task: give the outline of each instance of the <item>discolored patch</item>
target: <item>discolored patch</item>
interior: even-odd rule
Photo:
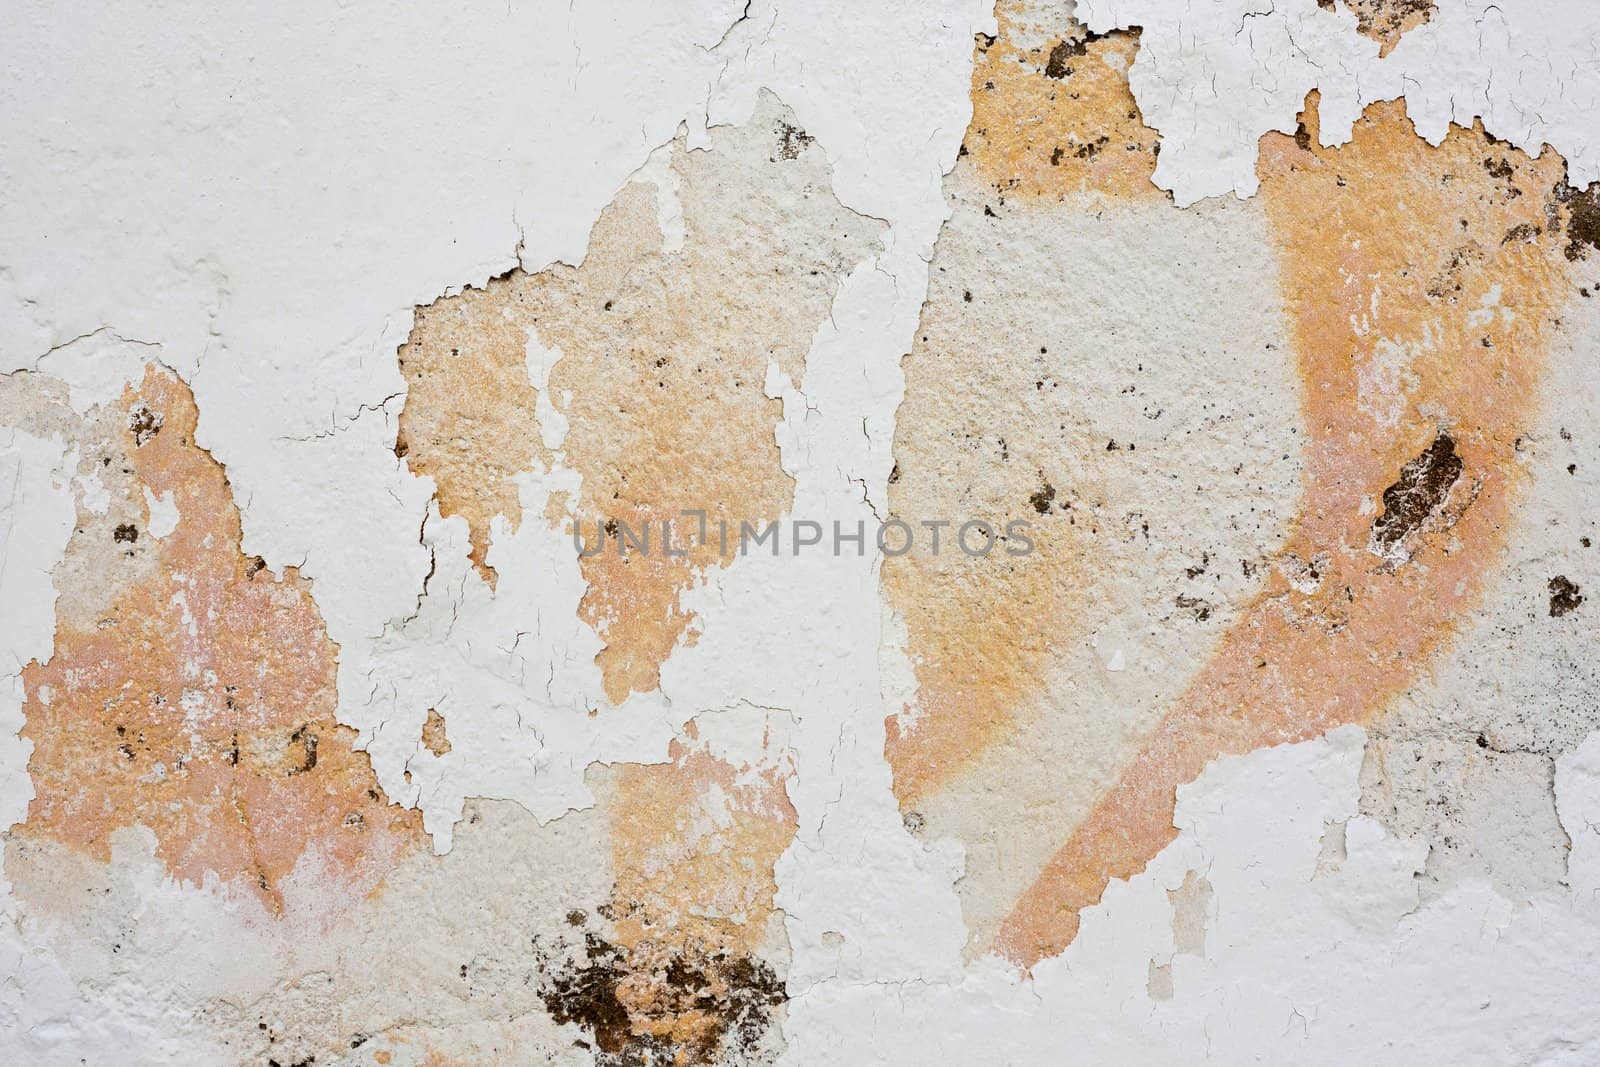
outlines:
[[[1056,391],[1032,388],[1048,374],[1048,361],[1022,343],[998,343],[986,333],[987,308],[964,298],[964,278],[936,268],[913,350],[904,361],[907,389],[896,419],[897,476],[888,488],[891,512],[915,531],[917,548],[885,559],[882,574],[888,600],[904,621],[918,689],[913,710],[887,719],[886,749],[902,808],[910,811],[992,741],[1016,729],[1019,703],[1036,687],[1052,649],[1074,626],[1057,609],[1079,586],[1096,527],[1091,474],[1077,459],[1094,448],[1080,426],[1063,433]],[[984,557],[964,554],[955,538],[966,521],[986,521],[1000,534],[995,550]],[[956,210],[972,219],[981,200],[980,191],[971,199],[958,195]],[[1016,538],[1004,533],[1013,518],[1029,523]],[[970,177],[970,167],[959,164],[953,182]]]
[[[1304,739],[1381,711],[1419,673],[1474,609],[1501,554],[1523,474],[1515,456],[1562,303],[1571,295],[1558,197],[1564,164],[1551,151],[1534,160],[1473,130],[1453,128],[1438,149],[1417,138],[1399,103],[1371,106],[1344,148],[1317,148],[1314,98],[1304,122],[1310,137],[1267,136],[1262,145],[1262,197],[1279,244],[1281,279],[1303,384],[1304,490],[1298,517],[1263,590],[1013,911],[997,942],[1000,950],[1024,965],[1060,951],[1075,935],[1079,910],[1097,901],[1109,879],[1132,877],[1172,838],[1173,792],[1218,755]]]
[[[305,581],[290,567],[280,579],[241,554],[239,518],[223,468],[192,441],[197,414],[188,386],[164,369],[150,367],[139,385],[129,387],[107,416],[121,423],[99,466],[122,473],[124,496],[170,498],[180,516],[174,529],[159,539],[125,538],[130,558],[109,565],[101,550],[107,519],[84,509],[61,570],[70,594],[60,604],[53,656],[24,668],[26,736],[34,745],[29,770],[36,794],[18,834],[59,841],[107,861],[114,830],[139,825],[154,833],[157,853],[174,878],[199,885],[213,878],[257,896],[273,911],[282,907],[281,883],[304,858],[359,895],[375,887],[389,869],[421,843],[420,819],[384,800],[364,754],[352,751],[354,732],[334,722],[337,648],[329,641]],[[88,560],[92,586],[72,577],[77,560]]]
[[[710,1063],[725,1055],[747,1056],[764,1038],[785,998],[773,961],[782,940],[776,924],[774,865],[796,833],[797,815],[786,794],[787,762],[782,760],[760,766],[737,766],[708,752],[691,721],[686,738],[672,743],[668,764],[624,765],[590,775],[603,809],[611,812],[611,862],[615,880],[609,900],[596,909],[610,934],[604,938],[587,929],[582,959],[552,973],[546,997],[558,1019],[568,1016],[593,1032],[605,1063]],[[590,917],[580,912],[569,925],[584,927]]]
[[[1095,475],[1080,459],[1100,446],[1061,409],[1059,356],[994,319],[1007,300],[1028,300],[999,269],[984,277],[975,303],[973,271],[950,268],[961,240],[946,226],[913,350],[905,360],[906,393],[898,414],[890,508],[908,524],[947,521],[943,552],[932,552],[928,531],[918,530],[923,548],[884,560],[885,593],[905,622],[918,688],[914,714],[889,718],[886,748],[902,808],[909,810],[996,739],[1016,730],[1019,704],[1038,687],[1052,651],[1074,626],[1059,608],[1081,590],[1088,555],[1098,534]],[[1038,256],[1048,240],[1030,240],[1037,219],[1087,215],[1099,197],[1151,198],[1154,134],[1141,124],[1124,74],[1137,40],[1124,34],[1096,37],[1079,27],[1052,24],[1050,13],[1023,2],[1002,2],[996,10],[1000,33],[978,44],[972,87],[974,114],[955,170],[947,181],[956,221],[981,218],[969,250],[975,263]],[[957,550],[953,539],[961,522],[980,519],[1001,532],[1014,517],[1030,521],[1020,539],[1004,537],[991,555],[976,558]]]
[[[618,766],[606,794],[615,813],[611,836],[615,880],[613,907],[617,941],[630,947],[648,940],[694,941],[740,952],[756,951],[765,941],[777,891],[772,868],[794,836],[798,817],[786,794],[786,764],[763,767],[738,767],[689,742],[673,741],[666,764]]]
[[[529,274],[519,270],[417,310],[415,329],[398,356],[411,390],[400,419],[400,450],[413,471],[433,477],[442,513],[465,516],[472,531],[473,562],[492,583],[487,552],[492,517],[522,521],[516,475],[537,465],[569,467],[583,478],[572,512],[551,514],[565,532],[575,521],[589,554],[580,563],[588,588],[579,611],[606,643],[598,658],[611,701],[658,686],[659,668],[690,624],[677,598],[706,568],[725,562],[714,535],[701,540],[699,520],[682,512],[703,512],[709,528],[775,519],[792,502],[792,481],[782,469],[774,434],[782,408],[763,388],[770,366],[797,382],[809,344],[844,276],[874,251],[881,224],[850,213],[832,196],[828,161],[774,98],[764,95],[749,126],[713,129],[710,151],[688,151],[681,139],[671,145],[652,185],[641,179],[626,186],[598,219],[583,264]],[[650,539],[649,551],[618,551],[623,534]]]
[[[1292,394],[1293,376],[1279,366],[1286,343],[1263,256],[1264,222],[1258,205],[1216,204],[1177,213],[1147,178],[1124,185],[1092,167],[1052,195],[997,198],[989,163],[969,151],[944,183],[951,213],[936,245],[927,297],[911,351],[904,360],[905,393],[896,417],[889,509],[907,524],[947,522],[942,553],[922,533],[917,550],[883,560],[884,595],[904,633],[891,632],[891,659],[909,691],[886,722],[885,751],[903,818],[912,833],[961,841],[967,865],[957,888],[973,954],[986,950],[1010,908],[1137,745],[1188,663],[1208,649],[1255,584],[1217,558],[1255,560],[1277,543],[1293,492],[1292,427],[1276,416]],[[1100,45],[1017,5],[1006,5],[1003,30],[1013,47],[1038,55],[1040,81],[1068,85]],[[1062,99],[1087,122],[1113,122],[1132,101],[1121,73],[1121,92]],[[985,521],[1005,535],[986,557],[957,551],[954,534],[967,521]],[[1193,380],[1204,375],[1207,400],[1195,403]]]
[[[468,523],[472,563],[491,585],[495,577],[487,562],[491,519],[502,514],[517,524],[522,517],[516,475],[531,468],[539,435],[535,416],[536,396],[526,368],[527,324],[507,312],[515,275],[490,279],[484,288],[470,288],[415,310],[413,329],[397,360],[409,388],[397,431],[396,453],[415,473],[433,478],[441,515],[461,515]]]
[[[1055,24],[1051,11],[1024,0],[1001,0],[995,11],[999,32],[994,39],[980,38],[976,48],[971,96],[974,112],[960,153],[998,197],[997,208],[1011,197],[1057,197],[1093,191],[1116,197],[1166,195],[1152,183],[1158,134],[1143,124],[1126,77],[1137,50],[1138,30],[1095,35],[1080,26]]]
[[[1356,16],[1358,33],[1380,43],[1380,56],[1387,55],[1407,32],[1429,21],[1436,10],[1435,0],[1340,0]],[[1325,6],[1332,8],[1332,0],[1325,0]]]

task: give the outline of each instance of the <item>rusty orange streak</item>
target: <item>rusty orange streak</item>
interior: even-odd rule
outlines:
[[[1279,248],[1280,278],[1303,384],[1304,492],[1296,520],[1269,581],[1116,781],[1018,901],[997,938],[996,949],[1025,967],[1065,948],[1076,934],[1079,910],[1097,902],[1110,879],[1132,877],[1172,838],[1175,792],[1215,757],[1308,738],[1378,712],[1416,678],[1477,603],[1504,545],[1521,476],[1515,445],[1532,411],[1557,304],[1568,290],[1554,194],[1564,166],[1552,151],[1534,160],[1475,131],[1454,129],[1437,149],[1417,137],[1399,104],[1374,105],[1342,149],[1317,148],[1314,97],[1299,135],[1263,139],[1262,194]]]

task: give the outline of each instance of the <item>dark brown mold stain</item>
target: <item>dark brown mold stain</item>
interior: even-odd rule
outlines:
[[[1455,443],[1448,433],[1441,432],[1427,449],[1403,465],[1398,480],[1383,491],[1384,512],[1373,522],[1372,541],[1379,554],[1388,555],[1396,549],[1442,507],[1449,492],[1461,475],[1464,464],[1456,451]]]
[[[1040,515],[1047,514],[1056,496],[1055,488],[1046,480],[1040,489],[1031,495],[1029,499],[1030,506]]]
[[[1576,609],[1586,599],[1581,595],[1580,587],[1564,576],[1555,576],[1548,581],[1548,589],[1550,594],[1549,613],[1551,617],[1561,617]]]
[[[752,956],[689,945],[668,948],[649,942],[628,950],[589,930],[578,954],[559,941],[548,948],[534,940],[541,971],[540,997],[557,1023],[574,1023],[592,1035],[598,1067],[685,1067],[748,1058],[758,1047],[787,999],[783,984],[767,964]]]
[[[142,447],[161,430],[164,420],[164,415],[153,411],[141,402],[130,410],[128,424],[136,447]]]
[[[1600,248],[1600,182],[1592,183],[1584,190],[1576,190],[1564,181],[1557,187],[1556,202],[1565,207],[1567,214],[1567,231],[1568,240],[1563,252],[1567,259],[1574,262],[1587,257],[1590,252]]]
[[[779,138],[775,160],[796,160],[804,150],[814,143],[815,138],[796,125],[780,121],[776,126],[776,132]]]
[[[1053,47],[1048,57],[1044,72],[1047,77],[1061,80],[1071,76],[1076,71],[1072,65],[1073,60],[1087,54],[1089,42],[1101,40],[1103,35],[1086,32],[1082,37],[1063,39]]]

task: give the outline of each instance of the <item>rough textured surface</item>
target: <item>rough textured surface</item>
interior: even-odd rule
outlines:
[[[27,768],[36,793],[16,838],[19,859],[26,863],[37,839],[58,841],[108,861],[115,830],[140,825],[155,834],[156,852],[175,881],[256,895],[274,913],[285,906],[281,884],[305,863],[328,880],[329,904],[370,891],[421,836],[416,813],[390,805],[377,788],[364,756],[351,750],[354,732],[333,721],[334,656],[306,584],[290,569],[280,578],[238,551],[238,520],[223,471],[193,440],[196,412],[189,390],[169,372],[153,366],[116,401],[90,411],[80,426],[32,375],[7,380],[7,405],[25,426],[63,426],[78,439],[81,475],[117,502],[79,498],[79,522],[59,568],[76,572],[85,584],[59,605],[55,646],[45,663],[35,661],[22,670],[24,737],[34,748]],[[153,500],[165,500],[178,518],[159,533]]]
[[[398,360],[410,386],[395,448],[413,471],[434,479],[442,515],[468,518],[474,564],[487,579],[490,520],[503,515],[515,527],[522,517],[515,476],[536,461],[567,466],[583,478],[575,502],[549,517],[569,530],[574,523],[585,544],[583,617],[607,644],[599,657],[611,701],[658,687],[660,666],[690,624],[677,596],[704,567],[728,561],[715,536],[700,538],[700,512],[713,532],[723,523],[768,523],[788,509],[793,481],[781,468],[773,431],[782,407],[764,391],[769,365],[793,381],[842,276],[872,250],[880,224],[845,211],[832,197],[824,154],[770,96],[745,127],[715,131],[708,151],[688,152],[680,140],[663,149],[653,182],[634,182],[600,215],[581,266],[530,274],[517,270],[417,311],[416,325]],[[664,557],[662,522],[676,524],[681,561]],[[547,396],[547,415],[537,418],[539,394]],[[619,544],[645,545],[630,559]],[[623,527],[638,540],[620,543]]]
[[[1593,634],[1600,512],[1600,156],[1595,7],[1572,0],[1226,0],[992,0],[457,6],[431,3],[381,15],[360,5],[170,11],[23,3],[7,20],[0,240],[0,1062],[288,1065],[998,1063],[1588,1063],[1600,1057],[1591,991],[1600,938],[1600,666]]]

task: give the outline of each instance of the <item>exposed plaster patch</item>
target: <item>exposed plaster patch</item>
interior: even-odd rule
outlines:
[[[843,274],[873,250],[880,224],[844,211],[831,196],[827,161],[770,96],[743,127],[714,129],[707,151],[688,152],[680,139],[659,169],[673,177],[628,186],[601,216],[581,267],[509,275],[418,310],[416,326],[399,359],[410,384],[396,448],[411,470],[434,479],[442,515],[467,517],[475,567],[493,585],[493,569],[486,563],[492,518],[503,515],[515,531],[522,518],[515,475],[538,463],[565,465],[583,479],[572,511],[557,517],[564,534],[576,523],[588,553],[580,564],[589,587],[580,612],[607,643],[599,658],[611,702],[657,688],[660,666],[691,624],[677,597],[705,568],[728,562],[719,530],[772,521],[786,510],[793,492],[772,436],[781,408],[763,389],[770,362],[793,381]],[[534,414],[549,407],[560,418],[560,452],[550,453]],[[622,528],[655,547],[626,557]],[[663,523],[670,523],[681,561],[666,558]],[[684,231],[668,241],[659,226],[662,213]],[[549,384],[536,391],[527,371],[532,360]],[[559,360],[536,358],[536,352],[560,352]]]
[[[1387,56],[1405,33],[1428,21],[1435,13],[1435,0],[1343,0],[1344,5],[1356,16],[1356,31],[1380,43],[1380,56]],[[1326,10],[1334,9],[1334,0],[1319,0],[1319,6]]]
[[[445,720],[436,709],[430,709],[422,729],[422,743],[434,757],[442,757],[451,751],[451,746],[447,736]]]
[[[122,428],[105,449],[105,466],[118,466],[140,490],[132,500],[151,509],[145,528],[163,540],[144,564],[120,565],[142,548],[133,523],[116,524],[106,553],[106,519],[83,523],[66,552],[98,560],[94,596],[81,597],[59,621],[52,652],[24,669],[26,736],[34,745],[28,769],[37,792],[20,833],[55,838],[109,861],[112,835],[120,826],[143,825],[155,833],[158,853],[175,877],[198,885],[213,877],[282,910],[281,883],[309,853],[356,892],[368,890],[418,840],[418,819],[386,803],[363,756],[350,751],[354,733],[332,722],[334,648],[328,641],[303,582],[290,570],[280,579],[254,569],[239,552],[237,518],[222,469],[193,442],[196,411],[187,388],[166,370],[153,367],[105,411]]]
[[[1205,956],[1206,931],[1214,894],[1211,883],[1200,872],[1191,870],[1184,877],[1182,884],[1176,889],[1169,891],[1168,896],[1173,912],[1173,940],[1175,952],[1198,956]]]
[[[975,51],[972,84],[973,116],[959,153],[998,196],[997,209],[1009,197],[1059,197],[1096,191],[1119,197],[1161,196],[1148,180],[1156,164],[1156,133],[1142,122],[1127,81],[1127,69],[1137,53],[1138,31],[1093,35],[1045,5],[1024,0],[1005,0],[996,6],[999,33],[993,38],[980,38]]]
[[[978,50],[967,151],[945,184],[952,213],[935,250],[928,296],[905,367],[906,395],[897,415],[890,512],[912,524],[928,519],[961,522],[1024,520],[1031,551],[1012,537],[985,558],[916,551],[884,560],[884,589],[906,632],[903,648],[915,688],[888,723],[886,750],[903,814],[930,840],[959,841],[967,853],[960,893],[972,951],[981,952],[1071,827],[1089,811],[1191,670],[1262,581],[1246,566],[1274,551],[1285,532],[1300,478],[1294,390],[1263,214],[1256,205],[1222,205],[1180,214],[1146,179],[1151,156],[1122,152],[1134,162],[1079,160],[1069,182],[1033,190],[1025,178],[1040,162],[999,137],[1002,116],[1034,114],[1038,101],[1059,93],[1027,139],[1044,145],[1074,129],[1125,127],[1132,104],[1122,72],[1104,66],[1081,94],[1071,86],[1088,68],[1053,79],[1044,68],[1054,41],[1079,39],[1066,24],[1026,55],[1017,54],[1010,37],[1049,13],[1008,4],[998,40]],[[1097,65],[1114,42],[1091,42],[1077,59]],[[1210,392],[1197,404],[1188,376],[1203,367]]]

